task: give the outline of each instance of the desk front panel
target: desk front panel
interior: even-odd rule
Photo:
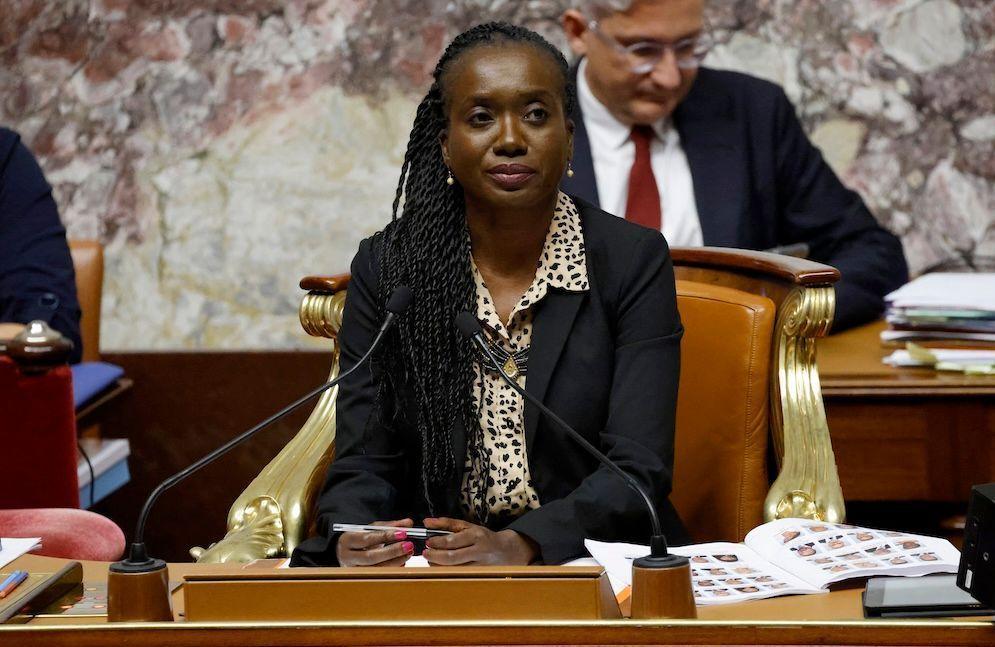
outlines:
[[[879,334],[887,325],[878,321],[818,341],[818,360],[822,392],[844,495],[850,501],[911,501],[966,502],[972,484],[995,481],[995,458],[992,437],[995,432],[995,376],[974,376],[923,369],[896,368],[883,364],[881,360],[895,349],[881,346]]]
[[[938,620],[890,621],[862,619],[859,586],[819,595],[793,596],[729,605],[700,608],[698,621],[609,621],[367,622],[320,622],[184,623],[182,592],[174,593],[175,623],[110,623],[94,618],[43,618],[26,624],[0,626],[0,647],[30,647],[45,645],[81,647],[141,645],[195,646],[332,645],[699,645],[986,645],[995,645],[995,629],[988,620]],[[54,570],[65,560],[27,556],[16,561],[13,566],[33,571]],[[170,580],[192,572],[217,572],[220,567],[211,565],[170,564]],[[106,581],[106,564],[84,562],[84,579],[89,582]]]
[[[882,397],[826,396],[824,402],[842,487],[845,499],[855,501],[911,501],[966,502],[972,485],[995,481],[995,397]]]

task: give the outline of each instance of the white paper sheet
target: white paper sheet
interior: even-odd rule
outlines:
[[[971,309],[995,311],[995,273],[933,273],[919,277],[886,296],[887,303],[894,307],[926,307]]]
[[[41,538],[36,537],[34,538],[0,538],[0,568],[2,568],[22,555],[41,546]]]
[[[938,363],[956,365],[960,367],[975,366],[985,366],[995,364],[995,351],[985,350],[931,348],[927,350],[934,356]],[[913,356],[906,350],[897,350],[882,359],[883,363],[897,367],[931,366],[934,364]]]

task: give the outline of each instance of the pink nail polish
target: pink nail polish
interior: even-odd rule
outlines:
[[[407,541],[402,544],[402,548],[404,552],[409,554],[413,554],[414,549],[414,545],[411,541]]]
[[[407,535],[405,531],[396,531],[393,537],[397,540],[402,540],[407,538]]]

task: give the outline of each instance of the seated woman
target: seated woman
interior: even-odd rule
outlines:
[[[428,539],[423,556],[435,565],[560,563],[584,554],[584,538],[646,542],[652,529],[642,498],[523,400],[459,333],[453,318],[463,310],[477,314],[490,344],[516,379],[649,490],[671,541],[683,541],[686,533],[667,498],[671,484],[681,328],[668,246],[659,232],[636,226],[558,191],[572,152],[571,89],[566,61],[557,49],[533,32],[499,22],[477,26],[455,38],[437,63],[432,87],[417,109],[394,204],[394,220],[381,232],[362,243],[355,258],[340,335],[342,370],[351,368],[367,349],[383,319],[386,299],[399,284],[412,288],[414,301],[368,369],[359,370],[339,385],[336,454],[317,504],[319,536],[304,541],[293,554],[293,565],[402,565],[415,550],[402,531],[332,533],[333,522],[410,526],[416,521],[455,534]]]

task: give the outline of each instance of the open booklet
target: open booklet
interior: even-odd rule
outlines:
[[[780,519],[757,527],[748,533],[743,544],[720,542],[670,548],[672,553],[688,557],[690,561],[694,596],[698,605],[718,604],[790,594],[825,593],[829,584],[847,579],[869,576],[918,576],[935,573],[956,573],[960,557],[958,550],[946,540],[903,532],[887,531],[802,519]],[[617,596],[631,584],[632,560],[650,553],[647,546],[586,540],[585,544],[592,556],[606,569]]]

